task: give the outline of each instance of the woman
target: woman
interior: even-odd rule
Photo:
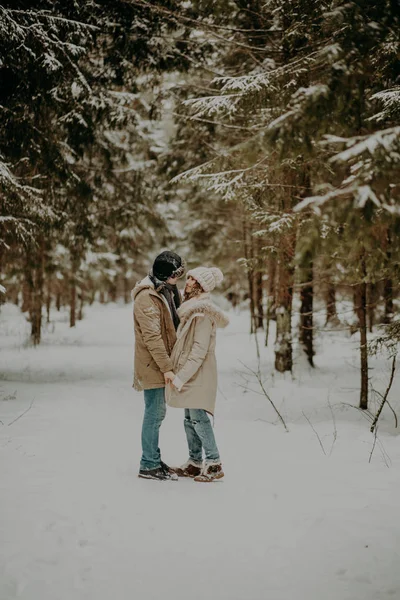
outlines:
[[[175,375],[166,391],[166,401],[169,406],[186,409],[184,423],[189,449],[189,460],[181,467],[174,470],[180,477],[192,477],[196,481],[207,482],[222,478],[224,475],[219,454],[210,420],[207,413],[214,415],[217,387],[217,373],[215,352],[216,336],[216,329],[226,327],[229,321],[220,309],[211,302],[210,293],[223,279],[223,273],[217,268],[199,267],[188,272],[183,302],[178,311],[180,323],[177,333],[177,340],[171,356]],[[205,455],[205,461],[203,466],[203,448]]]

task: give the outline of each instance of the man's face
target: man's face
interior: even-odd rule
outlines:
[[[167,279],[167,283],[172,285],[176,285],[178,280],[178,278],[176,277],[171,277]]]
[[[191,292],[193,288],[196,283],[196,281],[193,277],[189,276],[188,275],[186,282],[185,289],[185,293],[187,294]]]

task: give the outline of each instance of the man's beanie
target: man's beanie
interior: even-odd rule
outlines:
[[[169,251],[165,251],[158,255],[155,259],[152,270],[154,276],[161,281],[167,281],[168,278],[173,277],[181,277],[184,273],[184,263],[180,256],[173,252]]]
[[[210,292],[218,285],[223,281],[223,274],[219,268],[213,267],[209,268],[205,267],[198,267],[188,271],[187,276],[193,277],[200,285],[205,292]]]

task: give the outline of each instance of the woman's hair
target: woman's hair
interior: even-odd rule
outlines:
[[[203,293],[204,291],[200,284],[195,280],[195,282],[192,287],[190,291],[188,292],[185,291],[183,297],[183,302],[184,302]]]

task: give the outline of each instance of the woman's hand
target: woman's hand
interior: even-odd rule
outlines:
[[[169,372],[164,373],[164,378],[165,384],[172,383],[174,378],[175,378],[175,375],[173,371],[169,371]]]

